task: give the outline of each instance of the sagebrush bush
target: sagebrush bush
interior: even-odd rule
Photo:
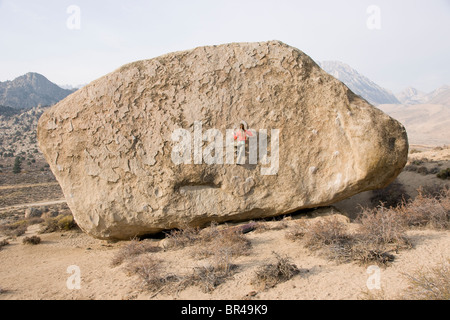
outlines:
[[[443,188],[438,196],[426,195],[423,194],[422,190],[418,190],[419,194],[415,199],[398,207],[395,211],[404,221],[408,227],[427,227],[439,230],[448,230],[450,227],[450,188]]]
[[[165,247],[169,249],[178,249],[193,245],[198,241],[199,237],[200,230],[199,228],[195,228],[188,226],[184,226],[183,228],[175,230],[171,230],[170,233],[166,234],[165,243]]]
[[[248,254],[252,243],[237,229],[232,228],[218,229],[217,225],[213,224],[208,228],[204,229],[200,234],[200,236],[197,240],[198,246],[193,251],[193,255],[196,257],[203,258],[211,256],[215,256],[219,259],[224,256],[235,257]]]
[[[171,274],[167,275],[163,273],[161,266],[162,261],[156,259],[150,256],[146,255],[140,255],[135,257],[134,257],[126,267],[126,269],[130,274],[134,274],[138,276],[140,286],[144,289],[153,292],[157,291],[169,284],[178,282],[179,280],[177,276]]]
[[[359,224],[358,233],[358,238],[364,242],[370,242],[378,244],[395,244],[404,245],[408,244],[408,240],[406,238],[406,228],[404,218],[393,208],[387,208],[380,206],[375,209],[367,209],[361,212],[357,220]]]
[[[410,248],[409,242],[405,235],[405,229],[403,220],[394,215],[391,209],[380,207],[373,210],[364,210],[358,220],[358,227],[356,231],[350,232],[347,224],[336,217],[328,217],[319,221],[311,222],[300,221],[297,225],[287,232],[286,237],[292,240],[300,240],[306,248],[314,251],[318,251],[329,259],[342,263],[354,261],[362,265],[367,265],[373,263],[381,265],[386,265],[394,260],[394,256],[391,252],[396,251],[401,248]],[[389,213],[385,215],[385,210]]]
[[[25,244],[36,245],[41,243],[41,238],[37,236],[32,236],[30,237],[25,237],[23,240],[23,244]]]
[[[438,178],[440,179],[447,180],[445,179],[450,179],[450,168],[446,168],[446,169],[440,171],[437,175]]]
[[[237,266],[228,262],[223,262],[221,263],[214,263],[198,267],[194,267],[192,270],[192,273],[182,278],[179,284],[179,289],[184,289],[190,286],[198,286],[202,291],[206,293],[210,293],[215,290],[216,287],[223,283],[235,273]]]
[[[320,249],[325,246],[344,243],[350,240],[350,236],[347,231],[347,225],[341,221],[336,217],[329,217],[311,224],[305,233],[304,238],[306,247],[316,250]]]
[[[402,298],[410,300],[450,300],[450,258],[438,265],[427,269],[422,268],[411,274],[404,274],[409,283],[409,286]]]
[[[140,255],[135,257],[126,265],[126,269],[130,274],[134,274],[138,276],[140,286],[147,291],[159,293],[163,290],[170,292],[183,290],[191,286],[196,286],[206,293],[210,293],[218,286],[224,282],[236,272],[237,266],[233,264],[228,260],[215,260],[202,266],[193,267],[190,273],[180,275],[163,272],[162,265],[163,261],[154,258],[148,255]]]
[[[128,259],[136,257],[145,253],[157,252],[162,249],[147,241],[140,241],[136,239],[132,239],[129,244],[122,247],[113,258],[112,262],[112,266],[116,266],[121,264]]]
[[[22,235],[26,232],[29,225],[28,221],[26,220],[20,220],[15,222],[14,222],[3,225],[0,226],[0,230],[5,236],[12,237],[18,237]]]
[[[286,256],[282,256],[274,252],[273,253],[276,259],[276,263],[268,264],[263,265],[255,271],[254,277],[251,281],[252,285],[257,288],[263,290],[269,289],[276,286],[278,284],[289,280],[296,275],[300,273],[300,269],[296,265],[291,263],[290,258]]]
[[[216,223],[212,223],[209,227],[203,229],[188,227],[170,232],[166,237],[165,247],[171,249],[183,248],[189,246],[195,245],[197,246],[191,253],[196,257],[203,258],[220,254],[220,255],[227,254],[230,256],[235,257],[247,254],[251,246],[250,242],[245,236],[239,228],[235,228],[225,227],[220,229]]]
[[[176,291],[182,290],[190,286],[198,286],[202,291],[209,293],[235,273],[237,266],[232,263],[233,258],[248,253],[251,244],[242,233],[242,228],[219,228],[215,222],[209,227],[202,229],[189,227],[185,227],[179,230],[174,230],[167,234],[164,245],[165,250],[183,248],[196,245],[190,252],[195,258],[208,259],[203,265],[192,268],[190,273],[181,275],[163,273],[160,267],[161,261],[156,260],[146,253],[154,252],[160,248],[134,240],[128,245],[122,248],[113,259],[112,264],[117,265],[129,260],[126,269],[129,273],[138,275],[141,283],[146,290],[159,293],[161,290]]]
[[[60,231],[68,231],[77,228],[77,225],[72,215],[70,214],[62,214],[55,217],[50,217],[44,220],[41,230],[38,232],[43,233],[50,233]]]

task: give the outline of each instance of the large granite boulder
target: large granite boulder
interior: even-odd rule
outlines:
[[[301,209],[328,205],[363,191],[384,187],[395,179],[406,163],[408,150],[407,135],[402,125],[354,94],[342,83],[325,72],[309,57],[299,50],[277,41],[259,43],[237,43],[196,48],[192,50],[167,54],[153,59],[130,63],[82,88],[45,112],[38,123],[39,145],[59,182],[78,225],[92,236],[104,239],[123,239],[186,225],[204,225],[214,220],[218,222],[276,216]],[[252,135],[247,142],[246,165],[236,164],[233,143],[233,129],[246,122]]]

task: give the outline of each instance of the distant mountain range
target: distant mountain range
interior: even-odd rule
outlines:
[[[328,73],[344,83],[350,89],[356,94],[362,97],[372,104],[374,105],[387,104],[399,104],[400,102],[394,94],[388,90],[381,87],[363,75],[362,75],[348,65],[338,61],[323,61],[318,64]]]
[[[429,93],[425,93],[410,87],[396,95],[378,85],[349,66],[341,62],[333,61],[326,61],[318,64],[327,72],[346,84],[351,90],[405,125],[411,143],[439,145],[450,143],[450,85],[445,85]],[[0,82],[0,118],[6,121],[14,121],[29,110],[38,106],[51,106],[78,89],[68,86],[64,86],[71,89],[64,89],[50,81],[42,75],[35,73],[28,73],[11,81]]]
[[[37,73],[32,73],[30,72],[11,81],[0,82],[0,105],[9,107],[15,109],[30,109],[39,105],[53,105],[75,91],[64,89],[55,84],[42,75]]]
[[[402,104],[389,104],[377,105],[380,109],[403,124],[407,130],[409,142],[413,144],[434,145],[446,145],[450,144],[450,86],[445,85],[429,93],[422,92],[414,88],[410,87],[396,95]]]
[[[414,105],[421,104],[433,104],[450,105],[450,85],[445,85],[427,94],[418,90],[414,88],[410,87],[406,89],[397,95],[397,97],[402,104]]]

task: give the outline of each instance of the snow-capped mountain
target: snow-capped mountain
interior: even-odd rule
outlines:
[[[322,69],[342,82],[350,88],[354,93],[359,95],[374,105],[387,104],[399,104],[400,102],[396,97],[396,96],[386,89],[381,87],[346,64],[338,61],[326,61],[318,63]]]

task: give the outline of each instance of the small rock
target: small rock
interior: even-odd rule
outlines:
[[[36,208],[26,208],[25,211],[24,215],[25,219],[40,217],[42,216],[42,211]]]

